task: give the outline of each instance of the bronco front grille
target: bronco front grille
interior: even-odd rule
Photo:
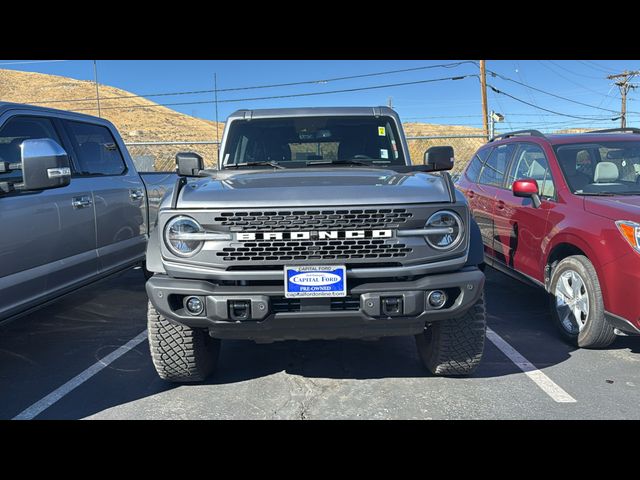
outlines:
[[[227,227],[230,231],[313,230],[368,229],[375,229],[382,228],[391,229],[398,228],[412,217],[412,213],[402,208],[377,208],[369,209],[293,210],[249,211],[218,212],[214,218],[215,223]]]
[[[403,258],[413,251],[403,243],[387,244],[383,239],[360,239],[356,240],[338,239],[340,240],[287,241],[234,242],[215,254],[225,261],[255,261],[326,260],[376,259]]]

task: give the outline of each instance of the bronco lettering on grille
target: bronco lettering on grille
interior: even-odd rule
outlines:
[[[392,230],[347,230],[345,231],[302,231],[298,232],[294,231],[282,232],[242,232],[236,234],[236,240],[241,241],[272,240],[306,240],[315,239],[320,240],[339,239],[392,238]]]

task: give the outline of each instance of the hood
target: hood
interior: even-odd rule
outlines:
[[[200,179],[190,183],[182,189],[178,204],[179,208],[232,208],[314,206],[337,206],[379,204],[398,204],[447,202],[449,197],[443,181],[439,176],[415,172],[400,174],[392,170],[351,167],[321,167],[304,169],[245,171],[225,170],[216,172],[212,178]]]
[[[585,197],[585,210],[600,216],[614,220],[625,220],[634,221],[640,223],[640,195],[632,196],[595,197]]]

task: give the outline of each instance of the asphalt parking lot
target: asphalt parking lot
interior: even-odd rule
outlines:
[[[142,272],[133,270],[75,293],[54,304],[0,328],[0,418],[73,419],[524,419],[640,419],[640,337],[620,337],[608,350],[575,350],[561,341],[549,321],[545,293],[520,284],[488,268],[486,290],[490,329],[482,365],[471,378],[437,378],[421,369],[412,337],[395,337],[373,342],[349,340],[339,341],[286,342],[262,345],[246,341],[224,341],[217,374],[204,384],[186,386],[166,384],[157,377],[151,363],[145,334],[146,296]]]

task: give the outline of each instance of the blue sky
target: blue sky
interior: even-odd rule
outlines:
[[[640,69],[640,60],[540,60],[487,60],[487,68],[505,77],[590,106],[584,106],[547,95],[501,78],[488,76],[488,83],[500,90],[531,104],[560,113],[585,118],[573,118],[542,111],[488,89],[489,108],[505,115],[505,122],[499,130],[530,128],[549,130],[572,127],[610,127],[619,125],[619,121],[611,121],[620,107],[619,91],[605,76],[626,70]],[[269,61],[265,60],[213,61],[173,60],[154,61],[116,60],[98,60],[99,83],[118,87],[140,95],[213,89],[213,75],[217,74],[219,89],[316,80],[451,63],[461,60],[377,60],[373,61],[317,60],[302,61],[292,60]],[[480,86],[476,77],[462,79],[306,97],[219,103],[218,112],[221,120],[237,108],[258,108],[304,106],[376,105],[387,104],[389,97],[403,120],[456,125],[481,126]],[[418,81],[479,73],[477,66],[470,63],[447,68],[443,67],[362,78],[292,86],[219,93],[219,101],[243,98],[320,92]],[[93,62],[89,60],[17,64],[18,60],[1,60],[0,67],[59,75],[86,80],[93,80]],[[170,106],[186,114],[209,119],[214,119],[214,103]],[[160,103],[213,102],[213,93],[205,94],[153,97],[149,98]],[[629,114],[627,126],[640,126],[640,92],[631,91],[628,106]]]

